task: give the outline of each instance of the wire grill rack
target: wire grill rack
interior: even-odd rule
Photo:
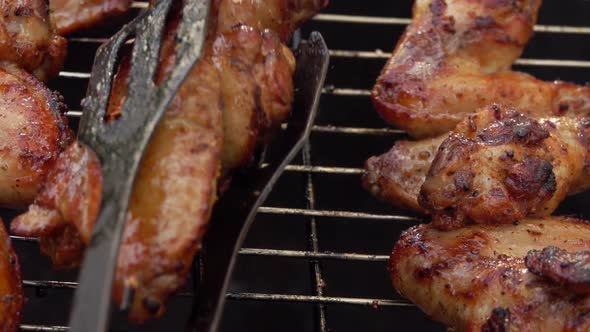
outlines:
[[[321,31],[331,49],[332,63],[321,106],[321,110],[310,141],[299,158],[290,165],[259,214],[239,258],[230,289],[222,331],[342,331],[443,330],[442,326],[430,321],[410,303],[396,295],[390,285],[385,266],[390,249],[401,231],[420,221],[420,217],[375,201],[359,187],[359,179],[364,161],[368,156],[385,152],[396,139],[405,138],[404,131],[386,127],[371,108],[369,90],[406,25],[410,22],[412,0],[388,1],[371,0],[367,1],[336,1],[302,29],[304,37],[312,30]],[[582,0],[568,1],[546,0],[542,9],[536,35],[515,67],[545,80],[562,79],[582,84],[590,79],[590,1]],[[76,286],[76,272],[53,271],[48,261],[37,252],[37,239],[12,236],[21,261],[27,301],[21,331],[65,331],[72,293]],[[70,37],[70,56],[65,69],[50,86],[62,93],[71,109],[67,115],[75,129],[82,112],[76,109],[85,93],[94,52],[113,30],[103,29],[97,33]],[[172,299],[166,317],[141,327],[141,331],[181,330],[189,314],[193,292],[190,284]],[[589,197],[581,195],[567,200],[560,212],[580,214],[579,204]],[[124,317],[115,317],[112,331],[131,331],[139,329],[126,324]],[[133,3],[134,12],[147,6],[147,2],[137,1]],[[1,211],[5,220],[10,220],[15,212]]]

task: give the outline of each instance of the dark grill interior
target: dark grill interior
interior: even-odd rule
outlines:
[[[333,1],[326,11],[303,28],[303,37],[313,30],[321,31],[332,52],[331,66],[319,116],[308,147],[282,177],[260,213],[242,250],[233,279],[224,318],[222,331],[391,331],[395,329],[434,330],[443,331],[444,327],[431,321],[416,308],[395,294],[390,284],[386,269],[388,254],[400,232],[420,220],[416,217],[376,201],[360,188],[359,176],[364,161],[368,156],[385,152],[395,139],[405,138],[403,132],[385,126],[373,110],[368,97],[368,92],[407,23],[411,13],[411,0],[387,1]],[[515,67],[545,80],[561,79],[583,84],[590,78],[590,0],[546,0],[541,10],[537,32]],[[35,239],[15,238],[14,244],[20,257],[28,300],[24,314],[23,331],[65,331],[77,272],[53,271],[47,259],[39,254]],[[70,109],[71,124],[75,127],[80,115],[80,100],[85,94],[89,71],[96,48],[114,29],[101,29],[93,33],[72,37],[70,41],[70,56],[63,73],[49,85],[63,94]],[[112,331],[181,331],[190,313],[193,293],[190,281],[184,290],[169,302],[167,316],[139,328],[130,326],[123,317],[114,317]],[[557,212],[590,218],[590,209],[581,208],[590,195],[578,195],[567,200]],[[10,220],[15,212],[1,211],[5,221]],[[134,13],[146,3],[136,1]]]

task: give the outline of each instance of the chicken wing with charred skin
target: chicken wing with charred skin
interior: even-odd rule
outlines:
[[[590,88],[562,82],[546,82],[538,80],[527,74],[510,71],[510,67],[519,56],[531,36],[541,0],[517,0],[513,1],[495,0],[478,1],[464,0],[415,0],[412,22],[399,41],[391,58],[383,69],[372,91],[372,100],[379,114],[389,123],[407,131],[412,136],[418,138],[435,136],[449,131],[466,116],[479,108],[498,103],[517,108],[526,115],[537,117],[557,116],[566,112],[585,114],[590,113]]]
[[[50,21],[47,2],[43,0],[0,0],[0,48],[0,60],[13,63],[32,73],[43,81],[58,74],[62,67],[67,51],[67,41],[62,37],[58,35]]]
[[[590,119],[564,117],[533,120],[513,110],[495,105],[467,117],[439,147],[418,197],[421,207],[430,212],[434,226],[446,229],[455,228],[470,223],[509,223],[530,216],[545,216],[551,214],[568,194],[585,190],[589,184],[587,165],[590,129]]]
[[[55,23],[58,33],[63,35],[92,27],[103,23],[108,19],[121,15],[127,12],[131,6],[132,0],[50,0],[51,19]]]
[[[392,251],[389,267],[394,286],[400,294],[413,302],[431,317],[458,331],[587,331],[590,327],[590,295],[573,290],[559,282],[526,268],[525,259],[531,250],[540,250],[552,246],[571,253],[590,250],[590,223],[578,219],[563,217],[548,217],[537,219],[524,220],[519,223],[498,225],[473,225],[450,231],[441,231],[430,225],[415,226],[404,232]],[[564,263],[571,261],[562,253],[560,258]]]
[[[370,158],[365,165],[365,172],[362,179],[363,186],[373,195],[387,202],[409,208],[422,213],[429,213],[428,209],[433,206],[420,206],[418,196],[433,162],[438,154],[449,153],[457,153],[460,148],[467,148],[455,134],[467,135],[475,135],[469,126],[475,124],[474,119],[482,119],[478,117],[469,117],[460,123],[451,134],[442,135],[435,138],[412,141],[399,141],[385,154]],[[589,144],[585,129],[588,125],[588,118],[581,116],[577,117],[567,114],[561,117],[539,118],[520,117],[530,124],[535,119],[555,137],[568,133],[579,136],[561,137],[566,139],[564,147],[569,149],[549,158],[566,158],[555,161],[565,165],[574,162],[581,163],[575,165],[578,170],[582,165],[581,172],[566,173],[572,178],[557,184],[568,183],[567,194],[573,194],[586,190],[590,184],[587,152],[582,152],[580,148],[588,150]],[[445,197],[439,197],[448,203],[446,208],[452,208],[450,201],[464,200],[466,204],[486,201],[486,198],[469,197],[456,192],[452,194],[448,191],[451,187],[440,187],[436,191],[440,193],[446,191]],[[485,154],[491,154],[493,149],[510,148],[510,145],[484,144],[473,144],[471,149],[477,146],[480,158]],[[495,169],[491,165],[492,161],[485,161],[482,165],[488,165],[495,177],[500,176],[505,171],[502,167]],[[481,166],[482,158],[469,160],[455,161],[454,165],[458,167],[464,161],[467,168],[479,161]],[[498,107],[500,114],[505,114],[507,108],[499,106],[492,106],[486,110],[479,112],[488,112],[488,117],[495,112],[491,107]],[[446,166],[436,172],[439,178],[446,173],[456,175]],[[525,141],[516,140],[512,147],[522,148]],[[511,218],[519,218],[523,215],[516,216],[516,210],[509,214]],[[523,122],[516,129],[526,129]],[[493,200],[485,202],[488,209]],[[546,212],[553,211],[554,207],[549,207]],[[439,166],[445,159],[439,158]],[[494,159],[493,163],[500,163],[499,159]],[[493,126],[501,126],[500,121]],[[431,190],[435,187],[431,186],[426,190]],[[554,200],[552,206],[559,202]],[[554,148],[551,153],[557,153]],[[469,154],[475,152],[470,150]]]

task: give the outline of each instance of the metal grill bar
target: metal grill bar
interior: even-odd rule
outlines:
[[[313,275],[312,282],[314,286],[316,296],[321,297],[324,295],[323,289],[325,285],[322,274],[322,269],[318,261],[314,260],[312,263]],[[314,216],[310,216],[308,224],[309,232],[308,236],[309,246],[314,254],[319,252],[319,241],[317,227],[317,222]],[[307,177],[306,197],[308,209],[315,209],[315,194],[312,174],[308,172]],[[318,317],[319,315],[318,323],[320,332],[325,332],[327,328],[326,312],[324,304],[318,304]],[[305,146],[303,152],[303,159],[305,167],[312,167],[311,156],[311,145],[309,141]]]
[[[388,255],[372,255],[366,254],[344,253],[321,252],[313,251],[280,250],[268,249],[242,248],[239,253],[243,255],[256,256],[282,257],[287,258],[316,259],[326,259],[346,261],[382,262],[388,261],[389,257]]]
[[[354,168],[332,167],[316,166],[294,165],[289,165],[285,170],[296,172],[318,173],[321,174],[352,174],[356,175],[361,174],[365,171],[360,168]]]
[[[91,75],[89,74],[91,73],[80,72],[62,71],[59,73],[59,77],[70,78],[89,79]]]
[[[360,89],[342,88],[338,88],[331,86],[326,86],[323,90],[324,94],[340,96],[370,96],[371,94],[370,90],[366,89]]]
[[[372,128],[350,127],[326,126],[319,126],[317,125],[313,127],[313,131],[317,132],[328,133],[346,134],[363,135],[375,135],[380,136],[401,135],[405,134],[405,131],[397,129],[387,128]]]
[[[34,243],[38,242],[38,238],[32,237],[26,237],[10,235],[10,238],[13,240],[24,242],[30,242]]]
[[[23,324],[19,327],[21,331],[26,331],[47,332],[59,332],[68,331],[69,329],[68,327],[64,326],[55,326],[37,325]]]
[[[344,297],[329,297],[317,296],[295,295],[267,294],[253,293],[228,293],[226,298],[234,300],[247,300],[266,301],[289,302],[315,303],[326,304],[345,304],[367,306],[376,308],[379,307],[413,307],[414,305],[406,301],[383,299],[350,298]]]
[[[262,207],[259,209],[259,213],[283,215],[297,215],[308,216],[325,217],[344,218],[359,219],[378,220],[395,221],[418,222],[422,220],[416,217],[397,215],[389,215],[373,214],[360,212],[325,210],[302,209],[290,208],[268,207]]]
[[[24,280],[22,284],[26,287],[47,288],[63,288],[74,289],[78,286],[77,282],[58,281],[44,280],[34,281],[28,280]]]
[[[397,129],[387,128],[372,128],[350,127],[328,126],[315,125],[312,129],[314,132],[327,133],[345,134],[360,135],[375,135],[380,136],[401,135],[405,134],[405,131]],[[66,116],[73,118],[80,118],[82,115],[82,111],[76,110],[67,111]]]
[[[515,64],[519,65],[534,66],[566,67],[585,68],[590,68],[590,61],[567,60],[551,59],[529,59],[524,58],[516,60]],[[343,50],[330,50],[330,55],[334,57],[352,58],[369,59],[388,59],[391,57],[391,53],[385,52],[381,50],[369,51]]]
[[[387,261],[389,257],[388,255],[359,254],[355,253],[340,253],[330,252],[308,251],[286,250],[255,248],[244,248],[239,251],[240,255],[259,256],[279,257],[288,258],[317,259],[325,259],[351,261],[355,261],[378,262]],[[36,281],[26,280],[22,283],[27,287],[68,288],[75,288],[77,283],[73,282],[55,281],[44,280]],[[34,242],[38,242],[38,239],[34,238]]]
[[[388,17],[366,16],[347,15],[337,14],[319,14],[312,20],[320,21],[340,23],[367,24],[403,25],[407,25],[411,23],[411,19],[409,18]],[[590,27],[580,26],[570,26],[548,25],[535,25],[534,32],[553,33],[586,34],[590,34]]]

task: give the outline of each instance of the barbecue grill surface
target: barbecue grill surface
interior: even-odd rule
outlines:
[[[332,52],[331,65],[318,119],[308,147],[283,176],[258,216],[237,263],[222,326],[222,331],[372,331],[414,330],[421,331],[445,331],[444,327],[431,321],[419,310],[397,295],[391,286],[386,269],[388,255],[400,232],[419,221],[411,214],[376,201],[360,187],[359,176],[366,157],[385,152],[396,139],[407,138],[402,132],[386,127],[371,106],[368,93],[410,17],[412,0],[383,1],[379,0],[357,1],[333,0],[324,13],[304,26],[302,35],[307,36],[313,29],[321,32]],[[537,32],[515,68],[546,80],[561,79],[581,84],[590,81],[590,0],[546,0],[541,10]],[[77,271],[53,271],[48,260],[40,255],[35,239],[13,238],[14,246],[20,258],[28,301],[25,307],[22,329],[26,331],[63,331],[67,324]],[[96,47],[116,29],[102,29],[70,38],[68,61],[63,73],[49,85],[63,94],[70,109],[70,123],[76,128],[80,112],[80,100],[85,95],[88,75]],[[193,288],[190,281],[188,286],[169,302],[167,316],[140,327],[133,327],[122,317],[115,317],[111,331],[181,331],[191,311]],[[578,215],[590,220],[589,193],[567,198],[557,213]],[[14,212],[0,211],[5,221],[12,219]],[[146,2],[134,2],[134,15]]]

